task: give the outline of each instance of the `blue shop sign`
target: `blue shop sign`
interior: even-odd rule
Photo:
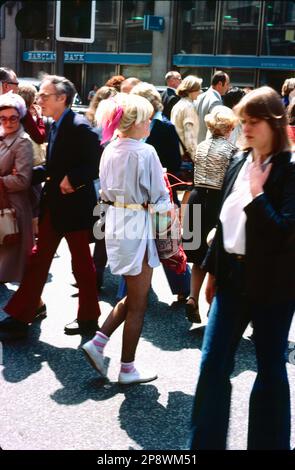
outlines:
[[[81,52],[66,51],[64,54],[64,63],[75,63],[98,64],[121,64],[150,65],[152,60],[152,54],[144,53],[140,54],[136,53],[111,53]],[[30,62],[55,62],[56,58],[56,53],[53,51],[25,51],[23,54],[23,60]]]
[[[23,59],[24,61],[35,62],[55,62],[56,56],[55,52],[51,51],[25,51],[23,54]]]
[[[56,58],[56,53],[53,51],[27,51],[23,53],[23,60],[31,62],[55,62]],[[64,52],[64,62],[69,63],[85,63],[85,54],[80,52]]]
[[[164,31],[165,27],[165,21],[164,17],[160,16],[150,15],[144,15],[144,21],[143,28],[144,30],[159,31],[161,32]]]
[[[263,69],[293,70],[295,67],[295,61],[294,57],[268,56],[246,56],[224,55],[205,55],[183,54],[177,54],[173,56],[173,65],[181,67],[215,67],[220,68],[224,67],[226,68]]]

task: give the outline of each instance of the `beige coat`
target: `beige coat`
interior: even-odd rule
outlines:
[[[193,101],[188,97],[182,97],[173,107],[171,113],[171,121],[175,126],[177,133],[183,144],[190,153],[191,159],[195,155],[197,144],[197,140],[199,128],[199,121],[198,117]],[[180,145],[180,150],[182,156],[184,152],[182,145]]]
[[[0,245],[0,282],[20,282],[22,278],[25,266],[33,245],[32,222],[32,211],[29,196],[29,191],[32,175],[33,155],[33,151],[29,136],[25,133],[22,125],[16,133],[11,134],[0,141],[0,176],[5,186],[11,206],[16,209],[16,215],[21,235],[21,242],[15,246],[7,247]],[[12,171],[15,167],[16,175],[12,175]]]

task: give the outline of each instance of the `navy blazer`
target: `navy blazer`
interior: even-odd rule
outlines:
[[[245,287],[247,296],[251,299],[260,302],[276,302],[295,299],[295,159],[290,152],[282,152],[272,157],[272,168],[264,187],[264,193],[256,198],[244,208],[247,216],[246,229],[245,278]],[[229,285],[230,273],[230,266],[223,245],[222,225],[219,220],[215,237],[205,259],[203,266],[208,272],[215,275],[217,288],[222,286]],[[248,153],[244,152],[233,159],[226,174],[223,186],[222,203],[227,198],[244,163]]]
[[[100,153],[100,148],[97,134],[93,131],[84,117],[70,110],[64,117],[58,129],[49,159],[47,148],[46,165],[33,169],[33,185],[45,181],[42,193],[40,207],[40,218],[44,215],[45,210],[49,211],[54,229],[61,233],[81,230],[92,229],[94,223],[93,210],[96,203],[96,195],[93,180],[98,177],[98,168]],[[76,192],[68,194],[62,194],[59,185],[65,176],[68,176],[69,180]]]
[[[160,160],[163,167],[167,169],[168,172],[175,173],[179,170],[181,163],[181,158],[179,146],[179,139],[175,127],[168,119],[163,116],[163,121],[156,119],[152,128],[149,136],[145,142],[151,145],[155,148]]]
[[[162,94],[161,99],[162,97],[163,108],[163,112],[162,112],[165,117],[170,120],[171,116],[171,111],[173,107],[180,99],[180,97],[176,94],[174,89],[168,87]]]

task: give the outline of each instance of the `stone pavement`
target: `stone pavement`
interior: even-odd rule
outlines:
[[[135,449],[174,450],[186,448],[192,403],[200,359],[204,325],[191,327],[184,316],[183,305],[170,306],[175,299],[171,294],[161,267],[155,270],[144,329],[138,350],[138,364],[154,368],[158,373],[158,379],[151,383],[126,387],[116,384],[119,367],[122,328],[112,336],[105,353],[109,360],[109,380],[101,379],[86,361],[79,347],[84,339],[79,336],[66,336],[63,332],[64,325],[75,318],[77,299],[70,296],[76,291],[70,284],[73,280],[71,273],[70,258],[66,245],[63,241],[55,257],[43,295],[48,311],[47,319],[32,326],[29,339],[3,343],[0,371],[0,447],[7,450],[32,449],[128,450]],[[253,345],[249,338],[249,328],[241,341],[236,360],[236,365],[232,378],[233,386],[232,407],[228,445],[229,449],[246,449],[247,418],[249,394],[255,377],[256,365]],[[114,303],[118,280],[108,273],[101,299],[102,318],[106,316]],[[291,387],[293,423],[295,419],[295,351],[290,343],[288,371]],[[17,286],[0,286],[0,300],[2,306]],[[201,306],[202,318],[206,320],[207,306],[203,299]],[[295,321],[293,323],[289,342],[295,343]],[[295,447],[295,424],[292,430],[292,446]]]

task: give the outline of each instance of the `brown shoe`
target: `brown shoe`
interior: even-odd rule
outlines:
[[[202,321],[199,313],[199,309],[196,301],[195,298],[190,296],[185,306],[186,314],[187,319],[192,323],[201,323]]]

